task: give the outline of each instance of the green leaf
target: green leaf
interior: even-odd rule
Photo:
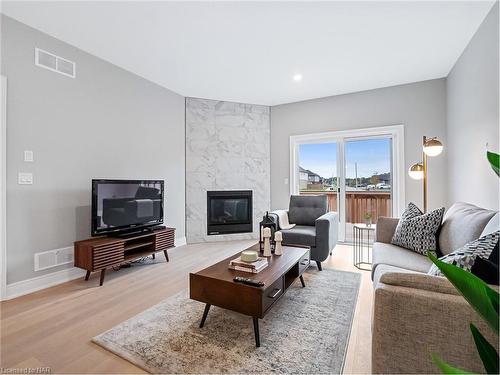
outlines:
[[[433,353],[431,354],[433,362],[438,366],[442,373],[447,374],[471,374],[471,373],[464,370],[459,369],[452,366],[443,361],[440,357]]]
[[[475,325],[471,323],[470,327],[477,349],[485,369],[488,374],[499,374],[499,358],[498,354],[495,349],[484,337],[479,331]]]
[[[487,292],[488,295],[497,314],[499,313],[499,304],[500,306],[499,297],[499,293],[492,289],[488,287]]]
[[[487,151],[487,158],[492,168],[497,175],[498,176],[500,177],[500,158],[499,154]]]
[[[468,302],[486,321],[494,331],[498,334],[499,330],[499,322],[498,305],[499,297],[497,292],[488,287],[489,286],[476,276],[453,265],[442,262],[429,253],[428,256],[431,260],[463,296]]]

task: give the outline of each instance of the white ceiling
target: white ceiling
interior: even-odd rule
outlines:
[[[369,2],[346,1],[342,2],[57,2],[18,2],[3,2],[3,13],[57,38],[183,95],[240,102],[273,105],[442,77],[447,75],[492,6],[493,1]],[[304,78],[298,83],[291,78],[300,73]]]

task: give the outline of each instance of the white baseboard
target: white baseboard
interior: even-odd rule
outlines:
[[[81,269],[73,267],[71,268],[58,271],[44,275],[13,283],[7,285],[7,291],[5,300],[11,299],[60,284],[81,277],[85,276],[85,271]]]
[[[6,290],[6,297],[2,300],[8,300],[28,294],[66,282],[85,276],[86,271],[79,268],[73,267],[71,268],[62,270],[13,283],[7,285]],[[175,238],[175,245],[178,246],[187,245],[186,237]]]
[[[187,239],[184,235],[184,237],[175,238],[175,246],[182,246],[187,244]]]

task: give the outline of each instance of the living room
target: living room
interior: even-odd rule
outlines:
[[[476,373],[498,373],[499,99],[499,1],[169,2],[1,1],[1,105],[0,250],[1,343],[0,367],[3,373],[437,373],[460,369]]]

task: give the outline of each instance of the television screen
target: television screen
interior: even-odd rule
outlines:
[[[164,181],[160,180],[92,180],[92,235],[97,235],[115,232],[126,231],[155,225],[163,223],[163,207]]]

